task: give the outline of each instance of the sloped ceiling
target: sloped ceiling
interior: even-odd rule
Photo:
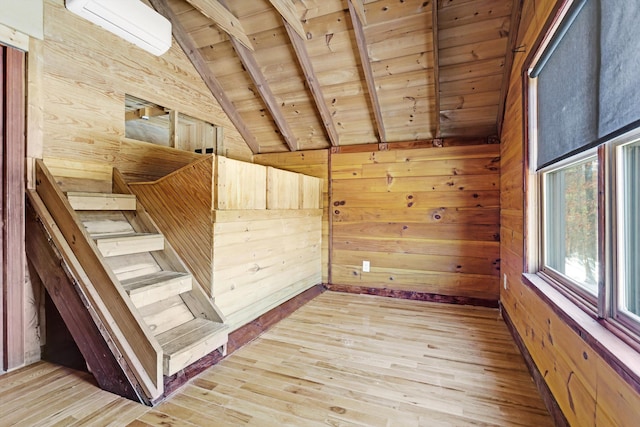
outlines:
[[[506,89],[505,83],[513,49],[508,35],[519,15],[519,0],[149,0],[157,10],[171,20],[175,37],[254,153],[306,150],[369,143],[399,142],[448,137],[491,136],[498,134]]]

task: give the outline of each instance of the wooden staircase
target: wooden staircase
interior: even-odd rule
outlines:
[[[163,375],[170,376],[215,350],[220,348],[224,356],[228,337],[228,326],[199,316],[199,312],[194,313],[185,301],[194,289],[192,275],[185,271],[170,270],[168,263],[159,262],[167,245],[162,234],[155,232],[142,232],[137,230],[127,217],[138,210],[135,195],[127,194],[82,192],[70,191],[65,194],[69,202],[107,264],[111,269],[152,334],[157,340],[163,350]]]
[[[74,177],[54,177],[41,159],[35,161],[35,190],[27,190],[26,245],[27,254],[84,358],[89,370],[103,389],[149,405],[157,404],[165,398],[165,388],[181,370],[217,350],[225,355],[229,329],[225,317],[204,290],[203,286],[190,272],[144,208],[136,199],[121,173],[113,168],[109,181]]]

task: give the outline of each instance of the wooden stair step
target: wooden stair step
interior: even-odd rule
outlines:
[[[128,234],[115,235],[93,236],[98,248],[103,256],[106,257],[164,250],[164,236],[161,234],[145,233],[126,233]]]
[[[138,308],[139,313],[153,335],[157,336],[194,319],[195,317],[190,309],[183,300],[181,295],[175,295],[154,303]]]
[[[154,258],[152,254],[148,252],[144,252],[145,253],[132,254],[105,258],[105,262],[112,270],[120,282],[136,277],[150,274],[162,271],[162,269]]]
[[[174,374],[184,368],[195,362],[204,356],[221,347],[222,347],[223,356],[226,352],[226,344],[228,340],[228,326],[224,324],[215,322],[200,318],[196,318],[172,329],[156,336],[164,352],[164,375],[169,376]]]
[[[136,199],[135,195],[129,194],[105,193],[81,192],[67,192],[67,196],[68,200],[74,210],[136,210]]]
[[[125,290],[129,295],[135,306],[139,308],[165,299],[171,296],[192,290],[192,278],[191,274],[172,271],[161,271],[154,273],[145,275],[129,279],[121,282]]]

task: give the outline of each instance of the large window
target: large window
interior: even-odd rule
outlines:
[[[529,74],[530,115],[529,120],[529,162],[533,179],[530,188],[537,194],[527,218],[535,223],[536,237],[530,247],[533,270],[593,314],[618,326],[636,340],[640,334],[640,72],[640,40],[636,26],[640,19],[640,3],[636,0],[576,0],[565,2],[555,25],[546,36],[534,58]]]
[[[543,214],[544,234],[544,267],[551,274],[557,274],[567,278],[579,292],[585,292],[595,297],[598,291],[599,263],[598,248],[599,244],[598,233],[598,157],[590,156],[585,159],[550,171],[543,174],[544,186],[543,192],[545,204]]]
[[[618,203],[617,207],[618,213],[618,259],[619,307],[617,314],[623,320],[629,319],[634,323],[640,322],[640,142],[635,142],[617,147],[620,166],[616,179],[618,183]]]

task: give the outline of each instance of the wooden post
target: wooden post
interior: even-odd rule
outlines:
[[[1,185],[3,193],[2,216],[4,223],[2,234],[2,307],[2,338],[3,370],[10,370],[24,365],[24,277],[25,263],[24,240],[24,191],[25,125],[25,54],[21,51],[3,46],[0,61],[2,65],[2,110],[0,115],[5,119],[0,132],[2,149],[3,173]]]

